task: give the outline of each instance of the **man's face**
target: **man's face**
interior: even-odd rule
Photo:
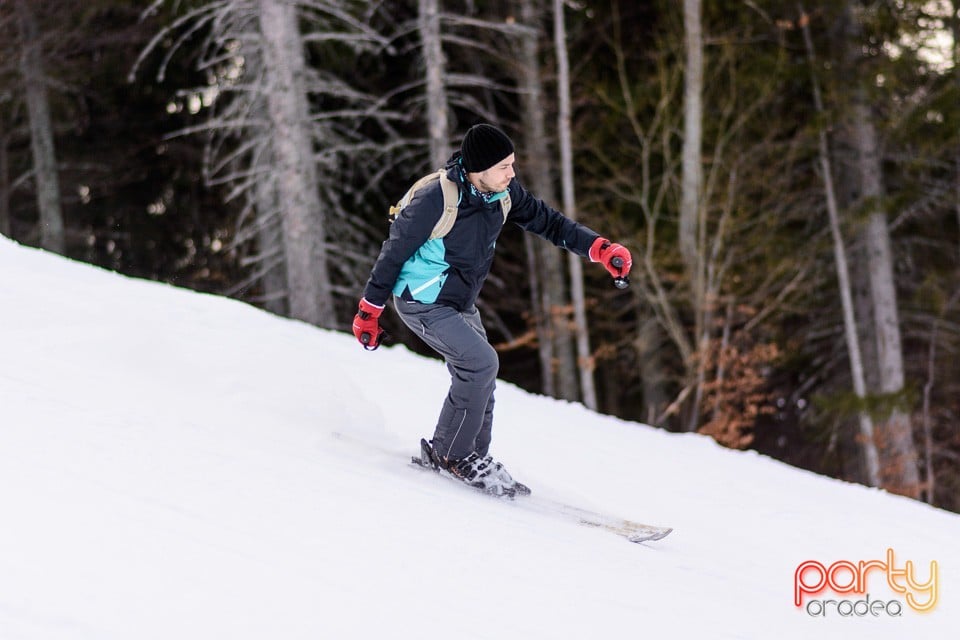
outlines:
[[[512,153],[504,159],[485,171],[468,174],[468,178],[480,191],[490,193],[497,193],[506,190],[510,182],[515,176],[514,168],[515,158],[515,154]]]

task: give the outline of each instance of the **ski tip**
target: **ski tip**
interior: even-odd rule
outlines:
[[[673,528],[663,528],[653,530],[635,533],[628,536],[628,541],[635,543],[640,543],[661,540],[670,534],[673,530]]]

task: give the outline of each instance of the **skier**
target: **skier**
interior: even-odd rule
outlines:
[[[367,282],[353,324],[353,333],[368,350],[376,349],[383,334],[378,321],[391,292],[396,311],[405,325],[444,358],[452,380],[430,443],[422,441],[424,461],[477,488],[499,496],[529,492],[488,454],[491,441],[495,381],[499,370],[498,354],[488,341],[475,302],[491,267],[496,240],[506,220],[582,257],[601,263],[621,284],[633,266],[630,251],[566,217],[526,191],[515,178],[513,141],[501,130],[487,123],[472,126],[444,168],[447,177],[456,184],[459,195],[452,228],[439,238],[434,229],[443,214],[445,199],[439,179],[417,190],[396,217]]]

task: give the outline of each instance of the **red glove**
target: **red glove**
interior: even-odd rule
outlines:
[[[623,246],[616,243],[612,243],[605,238],[599,237],[594,241],[589,250],[589,257],[592,262],[600,262],[613,277],[618,279],[625,278],[629,273],[632,267],[632,258],[630,252]],[[619,266],[612,264],[619,257]]]
[[[352,327],[354,334],[366,350],[374,350],[379,346],[381,337],[384,332],[379,326],[378,319],[382,313],[384,307],[371,304],[364,298],[359,303],[359,310],[354,319]]]

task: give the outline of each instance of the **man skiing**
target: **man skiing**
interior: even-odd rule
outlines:
[[[472,126],[463,137],[460,151],[453,154],[444,169],[446,177],[455,184],[459,193],[452,225],[443,235],[435,232],[446,207],[441,180],[435,180],[418,189],[397,215],[367,282],[353,324],[353,333],[367,349],[376,349],[383,333],[378,320],[391,293],[397,313],[406,326],[443,357],[451,376],[451,386],[441,409],[431,443],[422,442],[423,460],[470,485],[496,495],[512,495],[530,491],[512,479],[504,467],[488,454],[491,440],[495,382],[500,364],[496,350],[489,344],[475,302],[492,265],[496,240],[505,222],[510,222],[582,257],[601,263],[614,278],[626,278],[633,263],[628,249],[567,218],[526,191],[514,177],[514,144],[504,132],[488,123]]]

